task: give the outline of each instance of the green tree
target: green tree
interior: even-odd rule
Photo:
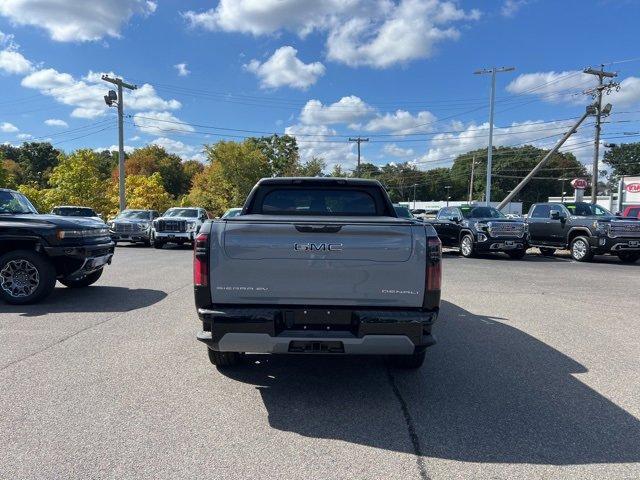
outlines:
[[[604,155],[604,163],[608,165],[612,168],[612,179],[615,183],[621,176],[630,175],[640,175],[640,142],[635,143],[617,144],[607,149]]]
[[[182,168],[187,179],[189,188],[191,188],[195,175],[203,171],[204,165],[200,161],[196,160],[187,160],[182,163]]]
[[[39,188],[45,188],[52,170],[57,165],[60,152],[47,142],[25,142],[19,149],[17,161],[21,168],[21,178],[17,179],[21,183],[33,183],[37,184]]]
[[[102,180],[107,180],[111,178],[114,171],[118,166],[119,160],[118,151],[103,150],[97,153],[97,164],[100,177],[98,177]],[[126,152],[125,154],[125,160],[126,158]]]
[[[48,198],[48,191],[44,189],[41,189],[37,186],[33,184],[22,184],[17,187],[17,190],[26,196],[31,202],[39,213],[49,213],[53,205]]]
[[[49,180],[50,188],[46,194],[49,204],[61,204],[89,206],[99,212],[108,212],[112,207],[105,193],[108,186],[107,181],[100,179],[99,171],[99,156],[93,150],[85,149],[76,151],[70,155],[61,155],[59,164],[51,172]]]
[[[176,155],[167,153],[164,148],[157,145],[150,145],[135,150],[129,156],[126,162],[125,167],[127,174],[138,175],[151,175],[154,173],[160,173],[166,191],[175,197],[179,197],[188,192],[190,185],[190,179],[184,171],[181,158]]]
[[[169,208],[175,202],[169,193],[164,189],[163,179],[158,171],[148,176],[146,175],[128,175],[125,179],[125,195],[127,203],[127,208],[136,209],[153,209],[162,212]],[[109,193],[109,198],[111,207],[110,214],[115,215],[118,211],[118,194],[119,190],[117,181],[113,181],[110,186]]]
[[[319,177],[323,176],[323,172],[326,166],[326,165],[323,159],[318,157],[313,157],[302,165],[301,163],[291,175],[306,177]]]
[[[344,178],[349,176],[348,172],[342,168],[342,166],[338,164],[334,164],[334,165],[331,172],[329,176],[334,177]]]
[[[281,136],[274,134],[275,135],[248,139],[248,142],[254,145],[265,157],[270,167],[270,176],[289,176],[295,173],[298,167],[299,161],[299,151],[295,137],[288,135]]]
[[[10,188],[10,175],[8,170],[6,167],[6,161],[2,153],[0,151],[0,188]]]

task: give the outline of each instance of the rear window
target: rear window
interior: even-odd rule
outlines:
[[[379,215],[376,208],[376,203],[372,195],[366,191],[354,189],[299,188],[277,188],[266,193],[262,202],[262,213],[269,215],[309,215],[320,216],[324,215],[339,216],[372,216]]]

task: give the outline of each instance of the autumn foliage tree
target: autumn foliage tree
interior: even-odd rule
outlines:
[[[174,203],[173,199],[165,189],[160,173],[156,172],[148,176],[146,175],[128,175],[125,179],[125,194],[127,201],[127,208],[134,209],[152,209],[162,212],[169,208]],[[110,212],[113,215],[118,212],[118,182],[112,182],[109,191],[109,199],[112,206]]]

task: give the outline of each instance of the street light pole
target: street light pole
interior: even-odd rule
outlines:
[[[494,67],[490,69],[481,69],[474,72],[474,74],[486,74],[490,73],[492,77],[491,83],[490,104],[489,127],[489,139],[488,143],[487,166],[486,194],[485,199],[487,205],[489,205],[491,200],[492,163],[493,134],[494,116],[495,91],[496,77],[496,73],[507,72],[515,70],[515,67]]]

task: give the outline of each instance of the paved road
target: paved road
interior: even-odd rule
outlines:
[[[249,366],[222,375],[208,363],[204,347],[193,338],[199,327],[193,308],[189,250],[157,250],[119,246],[115,261],[97,285],[81,292],[59,287],[45,304],[27,307],[0,306],[0,479],[43,478],[389,479],[640,478],[640,265],[626,266],[611,258],[595,264],[577,264],[565,258],[530,257],[522,262],[499,258],[468,260],[447,253],[445,260],[444,303],[436,333],[440,342],[429,351],[428,364],[418,372],[391,370],[376,358],[253,357]]]

